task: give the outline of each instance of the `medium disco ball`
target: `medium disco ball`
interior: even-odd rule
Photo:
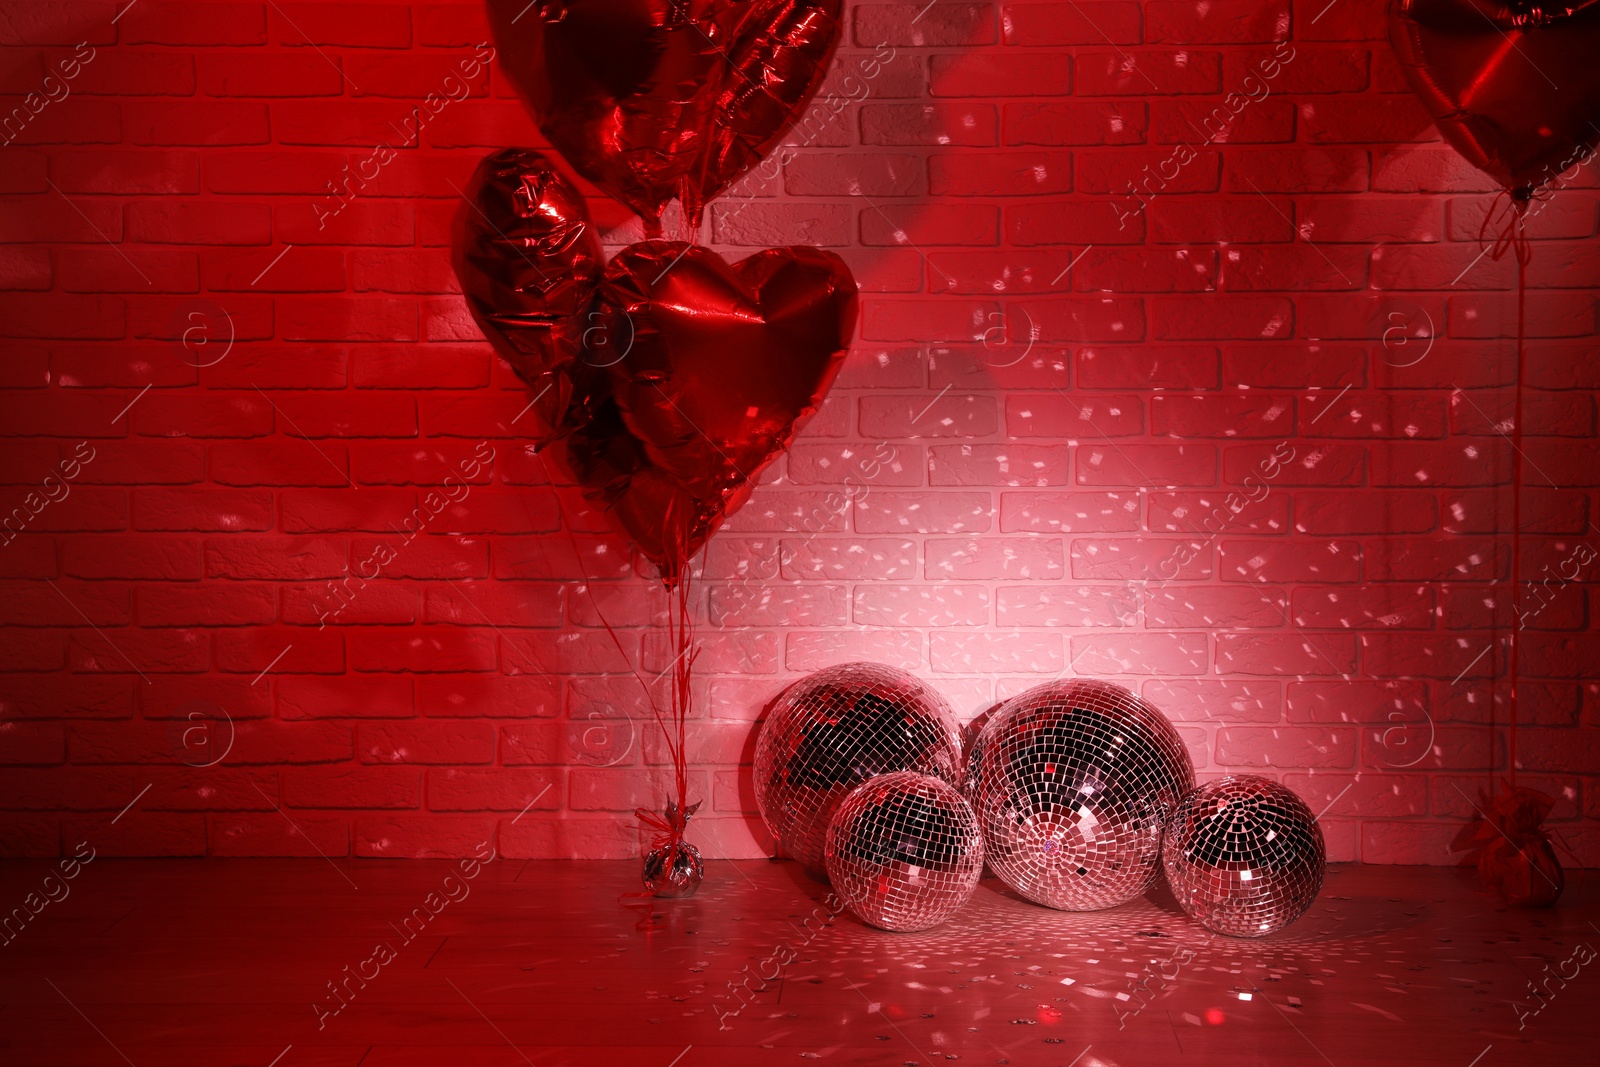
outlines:
[[[825,866],[834,890],[858,917],[872,926],[894,931],[924,930],[944,922],[965,904],[977,887],[984,864],[983,838],[971,809],[955,787],[938,778],[908,771],[877,776],[856,787],[839,803],[826,834]]]
[[[876,775],[905,770],[934,775],[956,785],[960,782],[961,754],[958,726],[947,704],[937,693],[906,672],[872,663],[852,663],[825,668],[796,683],[781,696],[760,730],[754,760],[754,784],[759,811],[782,851],[819,875],[824,873],[824,841],[833,811],[851,788]]]
[[[1260,775],[1241,774],[1223,777],[1196,788],[1183,798],[1167,824],[1162,851],[1163,866],[1173,894],[1185,912],[1213,932],[1240,937],[1260,937],[1281,930],[1301,916],[1315,900],[1324,878],[1326,864],[1324,838],[1306,802],[1288,788]]]
[[[966,791],[984,833],[989,867],[1011,888],[1033,902],[1064,910],[1089,910],[1116,906],[1144,893],[1157,875],[1162,826],[1180,798],[1194,785],[1190,756],[1172,725],[1152,706],[1119,685],[1083,679],[1043,684],[1009,700],[993,713],[969,755]]]

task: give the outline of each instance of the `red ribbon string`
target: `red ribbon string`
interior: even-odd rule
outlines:
[[[1508,643],[1508,715],[1507,734],[1510,785],[1515,788],[1517,765],[1518,694],[1521,615],[1519,608],[1521,593],[1522,474],[1523,458],[1526,302],[1526,270],[1531,257],[1531,245],[1525,226],[1528,205],[1536,195],[1530,186],[1496,196],[1480,227],[1479,239],[1482,244],[1493,221],[1503,213],[1505,221],[1488,254],[1498,261],[1509,251],[1514,251],[1517,267],[1517,330],[1515,355],[1511,474],[1511,618]],[[1489,712],[1489,738],[1491,761],[1496,735],[1496,687],[1492,679]]]

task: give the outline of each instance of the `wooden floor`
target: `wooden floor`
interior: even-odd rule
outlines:
[[[1515,912],[1480,892],[1462,871],[1432,868],[1335,867],[1314,910],[1282,935],[1254,943],[1209,936],[1159,897],[1101,913],[1057,913],[1015,899],[990,878],[957,920],[929,934],[881,934],[844,915],[824,926],[823,889],[787,862],[710,862],[700,895],[685,901],[618,900],[636,887],[637,863],[494,860],[469,880],[445,882],[455,865],[440,861],[93,861],[0,950],[0,1065],[265,1067],[442,1065],[704,1067],[756,1064],[1000,1064],[1099,1067],[1169,1064],[1503,1067],[1595,1061],[1600,974],[1600,924],[1595,878],[1575,871],[1558,909]],[[0,908],[19,907],[54,865],[0,863]],[[758,971],[777,978],[739,1004],[728,983],[761,987]],[[1542,1001],[1527,991],[1548,976]],[[343,1007],[328,985],[345,982]]]

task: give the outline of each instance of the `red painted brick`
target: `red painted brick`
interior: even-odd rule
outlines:
[[[1301,443],[1296,445],[1279,442],[1232,446],[1224,449],[1223,480],[1226,484],[1250,487],[1248,480],[1276,487],[1307,486],[1352,486],[1362,484],[1363,462],[1370,451],[1354,445]]]
[[[1211,395],[1159,396],[1151,399],[1151,429],[1153,434],[1186,438],[1229,437],[1287,438],[1293,436],[1295,424],[1293,399],[1280,395],[1251,393]]]
[[[780,575],[786,580],[809,578],[833,580],[869,579],[902,580],[916,577],[916,542],[895,538],[809,538],[802,540],[783,539],[780,548]]]
[[[1168,145],[1214,143],[1220,145],[1255,144],[1285,144],[1295,140],[1297,109],[1291,101],[1271,98],[1252,103],[1243,95],[1230,95],[1222,98],[1154,100],[1150,106],[1150,138],[1154,143]]]
[[[345,542],[339,540],[307,537],[231,537],[207,540],[204,544],[207,576],[217,578],[299,580],[330,579],[344,575],[348,566]]]
[[[7,714],[22,718],[59,718],[63,705],[72,707],[75,718],[113,719],[129,717],[133,711],[132,686],[144,684],[135,677],[124,678],[87,676],[66,678],[38,675],[7,674],[0,692],[0,706]]]
[[[994,398],[983,396],[948,396],[925,399],[919,395],[908,397],[867,396],[860,400],[860,425],[862,433],[872,438],[907,437],[967,437],[988,436],[998,430],[998,413]]]
[[[1146,104],[1133,102],[1007,103],[1002,114],[1003,143],[1009,145],[1078,146],[1138,144],[1144,142],[1148,119]]]
[[[44,291],[51,288],[51,270],[49,253],[42,249],[0,249],[0,288],[8,290],[27,290]]]
[[[862,243],[869,246],[978,245],[994,245],[998,238],[998,212],[993,208],[968,205],[935,205],[924,206],[913,213],[898,212],[892,205],[863,208],[860,215]]]
[[[1301,103],[1301,114],[1308,141],[1315,144],[1336,143],[1394,143],[1430,141],[1439,137],[1428,114],[1418,97],[1411,93],[1389,94],[1372,93],[1359,98],[1333,97]]]
[[[1271,723],[1280,721],[1282,711],[1282,695],[1276,683],[1183,679],[1145,681],[1139,694],[1176,722],[1226,722]]]
[[[1293,388],[1315,383],[1320,389],[1333,389],[1323,406],[1346,384],[1359,387],[1365,384],[1367,359],[1365,350],[1357,347],[1309,343],[1290,346],[1269,344],[1227,347],[1223,357],[1223,380],[1232,385],[1265,388]]]
[[[927,160],[929,191],[938,196],[1027,196],[1071,193],[1073,186],[1072,154],[1064,151],[988,151],[970,153],[942,150]],[[837,158],[869,160],[879,158],[850,156]],[[872,190],[862,189],[870,195]]]
[[[365,718],[396,719],[409,718],[413,713],[412,681],[408,678],[379,676],[349,677],[284,677],[275,682],[279,717],[286,720]]]
[[[1077,162],[1077,187],[1080,192],[1124,196],[1170,195],[1184,193],[1217,192],[1222,158],[1218,152],[1201,151],[1177,167],[1171,159],[1172,152],[1162,149],[1136,149],[1132,150],[1080,153]],[[1177,172],[1170,177],[1164,172],[1171,167]]]
[[[1283,625],[1289,610],[1286,594],[1278,587],[1207,587],[1202,589],[1159,589],[1149,592],[1145,599],[1145,621],[1147,626],[1164,629],[1173,628],[1203,629],[1261,627],[1278,628]]]
[[[1007,5],[1003,11],[1002,22],[1005,43],[1012,45],[1039,46],[1083,45],[1098,46],[1108,43],[1118,45],[1137,44],[1142,40],[1140,4],[1132,2],[1110,2],[1096,0],[1080,4],[1023,3]]]
[[[785,244],[810,244],[820,246],[841,246],[850,244],[855,213],[846,205],[816,205],[742,203],[732,206],[716,205],[711,213],[716,243],[757,248]]]
[[[0,645],[0,671],[36,671],[59,672],[66,664],[66,646],[65,635],[58,631],[7,627],[2,633],[5,639]]]
[[[1005,493],[1001,494],[1001,530],[1005,532],[1029,531],[1043,533],[1089,533],[1138,530],[1140,526],[1140,510],[1137,495],[1130,493]]]
[[[926,577],[933,579],[1054,579],[1064,575],[1064,551],[1060,540],[1034,537],[1024,538],[1004,538],[989,537],[981,539],[938,539],[925,542]]]
[[[1153,197],[1139,217],[1148,222],[1151,241],[1156,243],[1205,244],[1224,241],[1230,244],[1290,241],[1294,237],[1293,205],[1286,201],[1265,200],[1252,194],[1248,198],[1216,199]],[[1125,211],[1137,210],[1138,202],[1123,207]]]
[[[1231,292],[1262,291],[1353,290],[1365,287],[1367,274],[1367,254],[1365,250],[1330,246],[1249,246],[1229,250],[1222,256],[1223,270],[1222,289]]]
[[[980,532],[991,528],[993,509],[990,493],[947,491],[939,494],[907,493],[883,491],[855,500],[854,526],[858,532],[891,534]]]
[[[1437,140],[1383,40],[1380,8],[1248,9],[1165,1],[865,6],[820,98],[786,140],[807,146],[735,186],[708,233],[752,248],[795,242],[837,246],[868,295],[858,344],[833,395],[705,555],[703,602],[752,626],[707,627],[693,713],[726,729],[696,732],[694,770],[714,782],[719,842],[755,855],[737,763],[751,722],[798,673],[864,657],[934,674],[966,716],[1063,669],[1151,679],[1202,767],[1262,766],[1334,801],[1329,850],[1340,858],[1417,859],[1446,823],[1413,821],[1430,810],[1426,781],[1398,770],[1433,739],[1440,770],[1506,764],[1489,744],[1490,677],[1504,672],[1511,401],[1510,257],[1474,261],[1497,188]],[[0,88],[29,92],[45,63],[83,37],[106,47],[11,149],[0,318],[13,344],[1,377],[0,432],[12,435],[1,477],[19,501],[78,440],[95,442],[70,496],[0,552],[0,574],[12,576],[0,621],[17,634],[0,708],[40,727],[23,758],[60,759],[58,715],[72,707],[85,760],[171,761],[168,726],[196,699],[221,704],[242,727],[231,758],[262,771],[221,777],[209,801],[199,774],[162,778],[172,816],[125,840],[152,851],[314,855],[251,786],[275,798],[279,768],[438,760],[409,809],[351,808],[296,820],[331,855],[411,856],[505,834],[528,854],[636,855],[640,841],[602,813],[633,799],[638,771],[660,746],[631,749],[615,780],[596,780],[594,816],[511,824],[488,760],[548,769],[552,790],[536,807],[571,814],[565,766],[581,707],[641,705],[629,664],[655,670],[672,659],[658,630],[652,567],[510,423],[527,391],[478,338],[449,265],[452,228],[473,162],[491,146],[542,142],[510,83],[451,106],[320,228],[329,187],[489,32],[475,4],[378,10],[366,4],[305,9],[317,52],[269,7],[139,1],[113,28],[109,9],[43,8],[1,32],[32,41]],[[1593,237],[1600,223],[1592,169],[1533,206],[1524,497],[1525,578],[1592,536]],[[1524,633],[1520,720],[1550,733],[1526,746],[1554,784],[1588,753],[1562,742],[1594,717],[1579,696],[1597,596],[1573,583],[1540,608]],[[426,531],[340,610],[326,577],[354,564],[426,509]],[[203,291],[221,296],[236,342],[205,368],[177,340]],[[67,781],[103,825],[147,780]],[[586,185],[596,223],[615,246],[639,234],[625,210]],[[0,848],[55,848],[60,816],[13,823]],[[1305,739],[1330,728],[1361,738],[1343,774]],[[426,506],[486,438],[466,499]],[[1359,545],[1359,571],[1328,578],[1327,544]],[[1294,57],[1269,72],[1270,42],[1292,29]],[[1453,798],[1432,796],[1436,820],[1460,820]],[[1267,82],[1266,99],[1233,96],[1253,75]]]
[[[957,445],[935,446],[930,451],[929,484],[933,486],[966,485],[1034,486],[1064,485],[1068,483],[1069,452],[1065,446],[1012,445]]]
[[[854,592],[851,620],[860,625],[900,628],[979,626],[990,620],[990,596],[987,589],[979,585],[950,584],[928,587],[872,583],[858,587]]]
[[[1062,640],[1059,635],[1024,632],[967,634],[934,633],[929,636],[929,663],[934,672],[940,674],[1005,673],[1057,674],[1067,665]]]
[[[1524,230],[1531,239],[1584,238],[1595,235],[1600,202],[1593,197],[1569,191],[1543,202],[1529,211],[1524,223]],[[1493,196],[1454,198],[1446,202],[1449,240],[1476,242],[1483,231],[1485,218],[1493,209]]]
[[[878,5],[864,4],[853,8],[853,40],[858,45],[871,47],[883,43],[900,46],[929,47],[995,44],[995,6],[990,4],[946,3],[927,11],[915,4]]]
[[[10,766],[29,765],[51,766],[64,762],[66,758],[66,739],[64,726],[57,724],[8,724],[8,728],[0,732],[0,763]]]
[[[994,106],[989,104],[904,104],[868,103],[861,106],[862,143],[868,145],[904,146],[990,146],[998,143],[998,124]],[[1008,143],[1031,143],[1011,141],[1008,137]]]
[[[1069,638],[1070,651],[1069,667],[1083,676],[1094,677],[1106,675],[1193,675],[1207,673],[1208,644],[1205,634],[1157,633],[1130,633],[1086,636],[1074,635]]]
[[[1081,485],[1128,485],[1149,487],[1186,485],[1201,486],[1214,484],[1217,476],[1217,459],[1215,447],[1205,445],[1127,444],[1108,443],[1081,445],[1075,457],[1077,483]]]
[[[1290,22],[1290,4],[1285,0],[1272,0],[1246,11],[1209,5],[1197,6],[1184,0],[1145,0],[1146,39],[1151,41],[1183,44],[1220,42],[1233,44],[1281,41],[1287,39]]]
[[[1136,348],[1088,347],[1079,349],[1075,355],[1076,382],[1080,389],[1177,388],[1213,388],[1219,383],[1217,353],[1211,348],[1142,345]]]
[[[1252,768],[1278,768],[1283,762],[1303,767],[1338,769],[1354,767],[1356,753],[1356,734],[1354,730],[1333,728],[1228,726],[1217,730],[1216,759],[1222,766]]]
[[[941,300],[903,300],[889,301],[863,300],[861,334],[866,340],[907,341],[922,340],[940,342],[955,340],[975,341],[980,339],[996,320],[999,306],[992,302]]]
[[[1132,626],[1137,622],[1138,602],[1132,591],[1120,587],[1051,585],[1044,586],[1005,586],[998,591],[995,607],[995,620],[998,626],[1037,626],[1079,628]]]
[[[267,625],[277,620],[277,590],[269,586],[227,586],[153,585],[138,591],[138,613],[140,625],[149,627],[228,626]]]
[[[1209,578],[1212,572],[1212,548],[1201,544],[1196,552],[1194,541],[1130,537],[1114,538],[1074,538],[1071,543],[1071,572],[1074,579],[1140,581],[1177,579],[1182,580]]]
[[[1300,493],[1296,495],[1296,531],[1315,535],[1403,533],[1424,533],[1434,529],[1438,519],[1435,501],[1431,495],[1406,491],[1366,491],[1358,493]]]
[[[210,656],[207,634],[193,630],[117,631],[114,645],[103,633],[76,633],[70,640],[68,655],[69,669],[75,673],[101,673],[151,676],[168,673],[200,673],[207,669]]]
[[[393,581],[362,585],[353,578],[348,589],[341,577],[337,582],[326,580],[315,585],[285,587],[283,594],[282,619],[290,625],[344,626],[378,624],[400,625],[414,623],[420,618],[420,592]]]
[[[1204,297],[1175,296],[1153,298],[1152,305],[1153,335],[1159,339],[1177,339],[1248,338],[1271,340],[1290,336],[1294,329],[1294,312],[1292,303],[1286,299],[1259,297]]]
[[[1302,587],[1294,590],[1291,616],[1296,626],[1309,629],[1432,629],[1435,618],[1433,590],[1430,586],[1407,585],[1369,586],[1359,589]]]
[[[325,3],[272,5],[269,17],[275,39],[286,46],[312,45],[399,48],[410,45],[410,7],[401,5]]]
[[[378,569],[385,578],[451,579],[456,580],[488,577],[488,543],[480,538],[426,535],[408,539],[406,533],[401,532],[379,538],[352,538],[349,549],[358,574]]]
[[[1148,528],[1153,532],[1196,533],[1212,536],[1225,532],[1267,535],[1287,533],[1289,509],[1287,494],[1269,494],[1256,498],[1254,488],[1248,493],[1217,491],[1149,493]]]
[[[1025,308],[1018,306],[1009,313],[1007,324],[1010,338],[1031,337],[1046,341],[1097,342],[1134,342],[1144,339],[1146,332],[1144,305],[1139,299],[1098,296],[1032,302]]]
[[[787,454],[788,479],[798,485],[846,485],[852,492],[870,491],[869,486],[904,486],[922,484],[927,465],[921,446],[880,442],[867,449],[857,442],[845,444],[792,445]]]
[[[117,23],[120,41],[130,44],[190,45],[257,45],[266,43],[266,26],[263,6],[255,4],[176,2],[149,0],[128,11]]]
[[[1215,637],[1217,672],[1222,674],[1314,676],[1319,675],[1351,675],[1357,668],[1357,649],[1355,637],[1335,634],[1289,635],[1258,633],[1221,633]]]
[[[852,197],[857,194],[872,197],[912,197],[922,193],[926,183],[922,158],[911,155],[896,155],[879,152],[872,154],[825,154],[821,152],[807,152],[796,157],[784,166],[784,190],[795,197]]]
[[[72,577],[95,579],[197,579],[201,576],[199,543],[191,539],[126,535],[122,536],[69,537],[62,540],[62,571]]]
[[[1069,95],[1072,83],[1072,64],[1061,55],[1041,54],[977,54],[966,55],[933,55],[930,60],[929,91],[934,97],[1056,96]]]
[[[421,804],[421,770],[403,767],[315,768],[290,768],[283,773],[282,786],[283,803],[292,808],[351,809],[415,809]]]
[[[234,486],[342,486],[351,484],[346,472],[348,465],[344,445],[284,440],[263,440],[245,443],[213,445],[209,450],[211,478],[218,484]]]
[[[1221,90],[1221,53],[1186,49],[1178,52],[1145,50],[1083,51],[1075,52],[1076,95],[1083,97],[1118,95],[1146,97],[1152,93],[1197,95],[1215,93]]]
[[[367,764],[480,764],[492,762],[495,751],[495,737],[493,727],[480,723],[421,723],[362,723],[356,729],[355,750],[361,762]]]
[[[265,684],[270,677],[288,674],[342,674],[346,668],[343,637],[335,630],[311,631],[301,627],[278,626],[274,627],[256,627],[219,632],[214,635],[213,645],[217,670],[241,674],[250,678],[252,687]]]
[[[1342,540],[1262,541],[1225,537],[1219,541],[1218,572],[1224,581],[1263,582],[1353,582],[1360,578],[1363,557],[1362,546],[1356,542]]]

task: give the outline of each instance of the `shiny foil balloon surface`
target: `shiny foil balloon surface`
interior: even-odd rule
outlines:
[[[989,867],[1010,887],[1031,901],[1064,910],[1089,910],[1116,906],[1144,893],[1157,875],[1164,821],[1195,780],[1190,758],[1174,727],[1151,705],[1119,686],[1090,679],[1043,684],[1009,700],[992,714],[968,758],[966,792],[984,833]]]
[[[592,426],[573,442],[573,464],[596,499],[611,509],[669,585],[675,585],[681,569],[725,518],[746,500],[757,476],[789,443],[800,426],[815,412],[838,373],[853,332],[857,309],[856,285],[845,263],[832,253],[808,247],[768,249],[731,266],[709,249],[674,242],[646,241],[618,252],[607,268],[599,293],[587,360],[607,372],[616,411],[597,411]]]
[[[583,395],[605,385],[598,370],[581,363],[586,320],[605,262],[599,239],[589,222],[582,196],[539,151],[510,147],[489,155],[479,165],[466,192],[468,202],[458,212],[454,242],[454,266],[469,308],[484,335],[533,391],[532,409],[517,425],[542,446],[565,427],[570,409],[585,404]]]
[[[824,874],[824,846],[828,825],[838,804],[856,785],[878,775],[907,769],[959,784],[961,768],[958,726],[947,704],[936,692],[905,671],[872,663],[849,663],[823,669],[794,684],[779,698],[761,727],[755,752],[753,777],[758,808],[782,851],[819,875]]]
[[[702,206],[758,160],[795,122],[823,78],[837,40],[840,0],[534,0],[487,0],[491,26],[503,68],[533,111],[542,131],[577,171],[644,217],[653,236],[664,204],[677,196],[697,223]]]
[[[1467,160],[1522,197],[1591,156],[1600,135],[1600,0],[1545,2],[1478,0],[1392,0],[1389,18],[1391,40],[1406,77],[1432,115],[1441,133]]]
[[[839,805],[827,830],[825,850],[826,870],[834,890],[856,916],[872,926],[894,931],[920,931],[944,923],[967,902],[975,891],[983,869],[983,838],[971,809],[956,788],[940,779],[907,771],[878,776],[854,788]]]
[[[642,878],[645,889],[655,896],[665,898],[678,898],[693,896],[703,880],[704,872],[703,860],[697,848],[691,844],[680,841],[675,844],[659,845],[647,852],[643,865]]]
[[[1186,913],[1211,931],[1238,937],[1260,937],[1279,931],[1300,917],[1313,904],[1322,884],[1326,867],[1324,840],[1312,811],[1296,793],[1266,777],[1245,774],[1228,776],[1204,784],[1185,796],[1167,824],[1163,846],[1163,866],[1174,896]]]

